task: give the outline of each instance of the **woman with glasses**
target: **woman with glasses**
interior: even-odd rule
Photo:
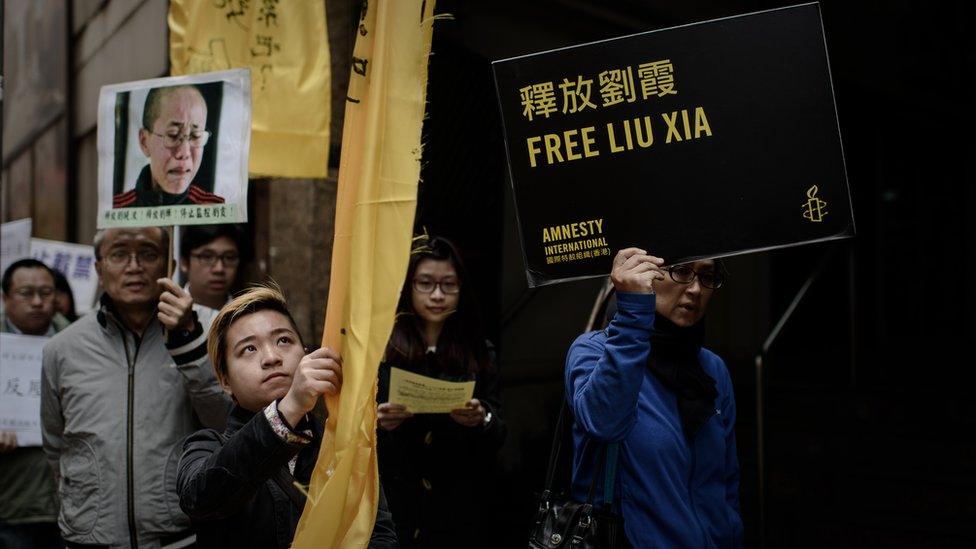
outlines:
[[[734,433],[736,410],[731,379],[722,358],[702,347],[704,329],[703,318],[713,294],[727,278],[722,263],[707,259],[665,268],[665,261],[633,247],[620,251],[614,259],[611,280],[616,291],[617,309],[606,330],[583,334],[571,346],[567,360],[566,377],[567,400],[574,416],[573,435],[574,440],[573,497],[585,501],[593,475],[597,475],[597,501],[612,501],[613,510],[623,516],[625,539],[634,547],[741,547],[742,531],[738,499],[739,472]],[[605,493],[606,469],[616,470],[610,493]]]
[[[496,452],[504,439],[506,431],[500,416],[499,378],[490,344],[485,340],[473,293],[465,285],[467,278],[461,258],[453,245],[444,238],[419,237],[415,241],[399,302],[395,325],[379,371],[378,410],[378,452],[380,472],[397,529],[401,547],[479,547],[481,510],[491,481]],[[474,397],[462,407],[447,414],[412,414],[401,404],[388,402],[390,372],[393,367],[427,376],[452,381],[475,381]]]

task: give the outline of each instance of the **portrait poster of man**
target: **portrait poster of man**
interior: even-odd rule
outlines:
[[[98,227],[183,225],[246,222],[247,183],[251,120],[251,95],[249,69],[237,69],[212,73],[148,80],[105,86],[100,92],[98,128],[99,172],[99,198]]]

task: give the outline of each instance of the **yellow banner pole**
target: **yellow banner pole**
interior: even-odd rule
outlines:
[[[309,498],[297,529],[293,547],[366,547],[372,531],[378,499],[378,480],[375,442],[377,369],[393,326],[396,305],[408,263],[420,170],[422,125],[426,99],[427,62],[431,46],[434,0],[365,2],[355,48],[345,116],[338,189],[332,269],[323,344],[342,352],[344,381],[340,396],[326,399],[330,415],[320,453],[308,491]]]

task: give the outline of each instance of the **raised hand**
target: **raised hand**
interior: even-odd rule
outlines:
[[[664,280],[664,274],[662,268],[664,260],[660,258],[650,255],[644,250],[637,248],[626,248],[618,252],[614,259],[611,275],[611,280],[617,292],[645,293],[644,294],[654,293],[653,280]]]
[[[322,347],[310,353],[302,358],[293,375],[292,384],[289,390],[279,403],[278,410],[290,425],[296,425],[304,415],[313,409],[319,397],[323,395],[335,395],[340,391],[342,383],[342,360],[338,353],[327,347]]]
[[[167,330],[173,331],[180,329],[191,331],[195,328],[195,320],[192,309],[193,301],[192,296],[181,288],[172,280],[168,278],[159,278],[157,283],[162,291],[159,300],[157,317]]]

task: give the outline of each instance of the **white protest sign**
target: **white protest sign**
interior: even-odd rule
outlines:
[[[0,430],[12,431],[16,433],[19,446],[41,446],[40,408],[41,382],[42,348],[50,338],[6,333],[0,333]]]
[[[29,218],[3,223],[0,227],[0,273],[4,272],[9,265],[17,260],[29,257],[30,242],[32,227],[32,220]]]
[[[76,313],[80,316],[91,310],[94,302],[98,284],[98,278],[94,267],[95,259],[93,246],[33,238],[30,242],[30,256],[44,263],[53,269],[62,273],[67,280],[74,296]]]

